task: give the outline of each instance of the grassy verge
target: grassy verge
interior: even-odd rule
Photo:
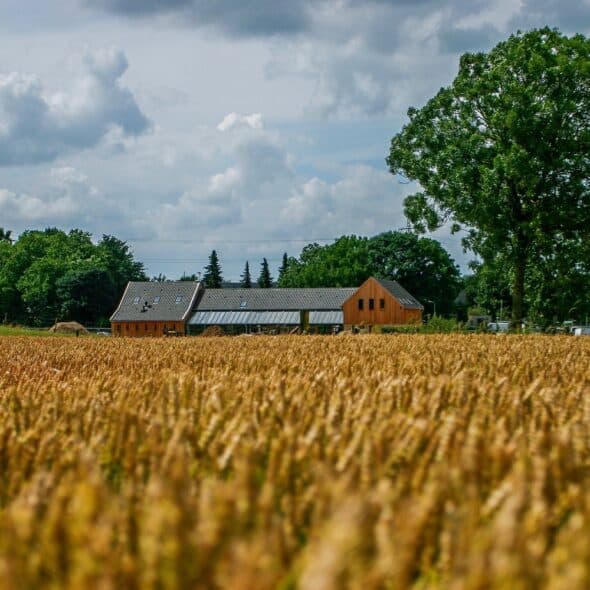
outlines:
[[[23,327],[0,326],[0,336],[32,336],[55,337],[65,337],[76,336],[72,334],[59,334],[51,332],[47,329],[39,329]]]

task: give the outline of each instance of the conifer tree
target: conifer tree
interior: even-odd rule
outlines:
[[[247,260],[245,264],[244,270],[240,278],[240,286],[243,288],[251,288],[252,286],[251,276],[249,267],[249,263]]]
[[[222,271],[216,251],[213,249],[209,257],[209,262],[205,268],[202,281],[206,288],[221,288],[223,279],[222,276]]]
[[[272,287],[273,280],[270,274],[267,258],[263,258],[263,262],[261,264],[261,270],[260,275],[257,282],[260,288],[268,288]]]
[[[288,269],[289,261],[287,253],[286,252],[283,254],[281,266],[279,268],[278,280],[279,286],[281,283],[281,279],[283,279]]]

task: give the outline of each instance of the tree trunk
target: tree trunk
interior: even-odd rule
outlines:
[[[525,275],[527,262],[526,254],[522,253],[517,256],[515,261],[514,276],[512,291],[512,329],[520,329],[523,318],[524,310]]]

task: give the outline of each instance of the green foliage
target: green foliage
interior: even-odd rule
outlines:
[[[459,269],[444,248],[435,239],[421,238],[412,233],[391,231],[377,235],[369,240],[369,267],[373,275],[383,278],[396,280],[408,291],[423,302],[434,302],[438,313],[451,313],[454,308],[454,301],[458,294],[461,285]]]
[[[371,274],[368,262],[368,238],[353,236],[341,236],[332,244],[321,246],[315,242],[304,247],[298,260],[293,258],[289,259],[287,271],[283,275],[279,284],[283,287],[343,287],[358,286],[368,278]]]
[[[461,331],[461,326],[454,318],[448,319],[437,315],[430,318],[426,324],[421,327],[421,333],[449,333]]]
[[[353,236],[342,236],[333,243],[325,246],[310,244],[304,248],[299,259],[290,259],[287,268],[279,283],[280,287],[357,287],[371,276],[396,280],[414,296],[423,301],[433,300],[439,313],[450,313],[461,285],[459,270],[450,256],[438,242],[409,233],[391,231],[369,238]]]
[[[221,268],[216,250],[213,249],[209,257],[209,261],[206,267],[205,266],[202,282],[206,288],[221,288],[223,280]]]
[[[143,265],[135,260],[127,244],[111,236],[104,236],[98,244],[94,244],[89,233],[76,229],[66,233],[53,227],[42,231],[25,231],[14,244],[7,241],[0,242],[0,311],[3,319],[37,325],[48,325],[57,320],[75,320],[85,323],[96,323],[107,318],[115,307],[124,287],[129,280],[145,280]]]
[[[589,185],[590,161],[587,156],[590,146],[590,42],[581,35],[568,38],[557,31],[547,28],[514,35],[488,53],[465,54],[461,57],[459,72],[451,86],[444,88],[422,108],[408,110],[410,121],[392,140],[388,162],[391,172],[418,181],[422,190],[405,200],[406,216],[417,230],[433,229],[448,221],[468,232],[463,244],[481,256],[484,267],[492,267],[494,272],[501,266],[509,277],[513,320],[522,319],[525,302],[532,303],[528,292],[536,283],[526,277],[537,260],[548,261],[554,257],[558,244],[567,243],[575,250],[590,233]]]
[[[5,230],[4,228],[0,227],[0,242],[5,242],[12,243],[13,241],[11,235],[12,237],[12,232],[9,230]]]
[[[261,269],[259,277],[257,283],[260,288],[271,288],[273,281],[272,277],[270,273],[268,262],[266,258],[263,258],[261,265]]]
[[[247,260],[245,264],[244,270],[240,278],[240,286],[243,288],[252,288],[252,284],[251,275],[249,267],[249,263]]]

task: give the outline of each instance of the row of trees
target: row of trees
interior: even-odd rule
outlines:
[[[263,259],[257,283],[258,287],[353,287],[359,285],[371,276],[397,280],[415,296],[443,313],[451,313],[454,309],[454,301],[462,285],[459,269],[444,248],[435,240],[420,237],[413,233],[397,232],[386,232],[370,238],[354,236],[342,236],[329,245],[310,244],[304,247],[298,259],[284,254],[276,283],[271,276],[267,259]],[[211,288],[220,288],[223,282],[221,265],[215,249],[211,254],[202,279],[205,286]],[[249,262],[246,262],[240,281],[241,287],[250,288],[254,285],[250,273]],[[195,280],[194,274],[187,279]]]
[[[222,288],[224,282],[223,278],[221,265],[216,250],[213,250],[209,257],[208,263],[205,268],[203,273],[202,282],[206,288]],[[259,275],[255,285],[261,288],[272,288],[274,281],[271,275],[267,259],[263,258]],[[240,277],[240,286],[244,288],[252,288],[253,284],[249,263],[247,260],[243,272]],[[197,280],[196,275],[185,276],[180,280]]]
[[[90,326],[106,320],[115,308],[126,285],[129,280],[147,280],[143,265],[135,260],[127,244],[112,236],[104,235],[98,243],[93,243],[90,233],[75,229],[67,233],[52,227],[43,231],[24,231],[15,242],[8,231],[0,230],[0,313],[3,321],[18,322],[34,325],[48,325],[60,319],[75,319]]]

